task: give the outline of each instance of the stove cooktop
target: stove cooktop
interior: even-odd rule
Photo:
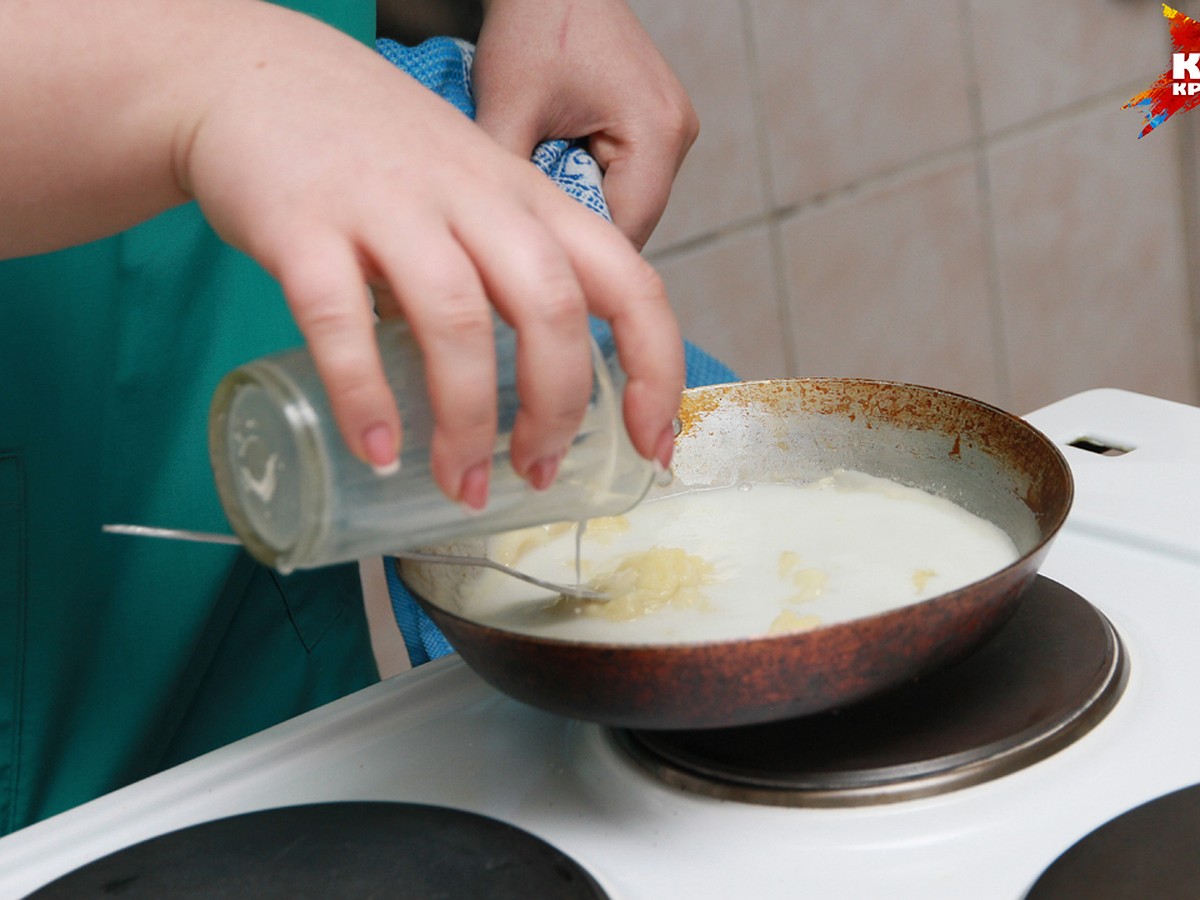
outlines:
[[[442,806],[481,814],[513,825],[556,847],[584,868],[610,898],[725,897],[734,891],[755,896],[1021,898],[1061,854],[1103,823],[1154,798],[1200,782],[1200,714],[1195,711],[1194,685],[1200,684],[1200,526],[1200,409],[1117,391],[1093,391],[1070,398],[1027,417],[1063,447],[1076,477],[1076,504],[1041,573],[1092,604],[1113,627],[1129,660],[1128,682],[1112,710],[1074,741],[1024,768],[940,794],[849,808],[789,808],[706,796],[659,781],[621,751],[603,728],[542,713],[497,694],[454,657],[423,667],[0,840],[0,896],[20,896],[100,856],[181,827],[249,811],[328,801],[391,801]]]

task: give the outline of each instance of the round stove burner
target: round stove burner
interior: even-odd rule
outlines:
[[[1026,900],[1053,900],[1082,897],[1092,900],[1123,900],[1195,898],[1200,880],[1200,855],[1197,851],[1197,837],[1200,833],[1200,786],[1193,786],[1160,797],[1119,816],[1100,827],[1071,847],[1050,866],[1026,896]]]
[[[1124,688],[1128,663],[1116,631],[1101,613],[1075,593],[1045,577],[1038,577],[1028,590],[1014,615],[992,639],[964,660],[886,694],[843,709],[790,720],[736,728],[695,731],[615,730],[614,738],[637,762],[666,783],[725,799],[786,806],[846,806],[890,802],[935,794],[999,777],[1047,757],[1086,733],[1112,709]]]
[[[549,844],[514,826],[477,814],[435,806],[374,802],[343,802],[290,807],[248,813],[187,828],[139,843],[82,867],[35,892],[30,898],[81,898],[119,895],[124,898],[372,898],[561,898],[565,900],[602,900],[607,896],[582,867]]]

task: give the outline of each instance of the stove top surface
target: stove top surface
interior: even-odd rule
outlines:
[[[849,808],[789,808],[707,797],[658,781],[617,747],[605,729],[541,712],[496,693],[454,657],[423,667],[0,840],[0,896],[19,896],[107,853],[186,826],[254,810],[331,801],[394,801],[474,812],[506,822],[547,842],[580,864],[612,898],[755,896],[1020,898],[1063,852],[1108,820],[1160,796],[1200,782],[1200,716],[1195,712],[1194,685],[1200,684],[1200,656],[1192,647],[1200,628],[1200,466],[1200,409],[1117,391],[1093,391],[1063,401],[1027,417],[1064,449],[1076,479],[1076,504],[1041,573],[1086,600],[1113,626],[1129,659],[1128,682],[1112,710],[1072,743],[1019,770],[937,795]],[[1080,439],[1133,451],[1109,457],[1070,445]]]

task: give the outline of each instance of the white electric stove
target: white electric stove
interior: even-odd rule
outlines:
[[[454,657],[424,666],[0,840],[0,897],[18,897],[91,860],[158,834],[245,811],[334,800],[407,801],[483,813],[535,834],[576,860],[612,898],[718,897],[909,898],[1020,898],[1062,852],[1105,821],[1159,795],[1200,782],[1200,415],[1200,409],[1116,390],[1096,390],[1069,398],[1026,417],[1062,447],[1076,478],[1076,503],[1041,572],[1093,603],[1115,627],[1129,659],[1128,683],[1113,709],[1091,730],[1059,752],[1010,774],[931,797],[847,808],[792,808],[716,799],[663,784],[628,758],[603,728],[537,711],[497,693]],[[1106,455],[1071,445],[1081,439],[1128,452]]]

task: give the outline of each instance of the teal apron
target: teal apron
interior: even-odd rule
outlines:
[[[207,227],[194,204],[170,211],[118,237],[43,256],[0,263],[0,833],[11,831],[344,695],[376,680],[355,566],[282,577],[228,547],[157,541],[101,534],[105,522],[127,522],[228,531],[213,487],[205,436],[208,402],[220,376],[243,361],[302,342],[276,284],[251,260],[226,246]],[[293,4],[368,42],[374,38],[374,0],[307,0]]]

